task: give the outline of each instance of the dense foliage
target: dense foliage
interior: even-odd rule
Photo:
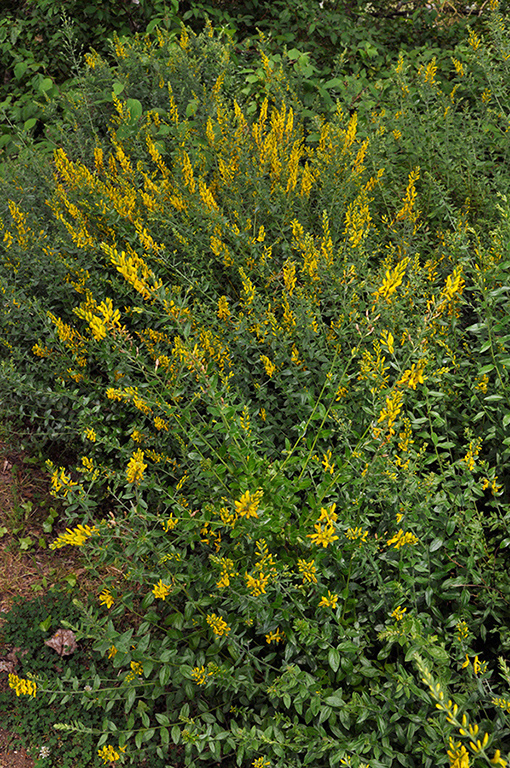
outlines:
[[[42,147],[51,146],[50,120],[46,110],[47,103],[74,88],[83,53],[94,50],[109,60],[111,36],[116,34],[121,38],[137,33],[151,32],[157,25],[176,35],[183,21],[199,32],[209,18],[237,41],[234,56],[250,90],[256,90],[259,79],[257,69],[253,67],[254,42],[262,32],[272,53],[277,55],[287,46],[305,74],[309,90],[335,94],[355,76],[367,87],[367,75],[388,77],[392,59],[402,46],[411,49],[422,47],[451,47],[465,35],[467,24],[481,25],[487,15],[482,12],[486,4],[465,6],[465,0],[452,0],[435,5],[418,0],[394,3],[378,0],[367,4],[364,0],[242,0],[179,0],[111,0],[107,3],[89,3],[82,0],[4,0],[0,9],[0,66],[3,76],[0,86],[0,158],[14,156],[28,136]]]
[[[431,766],[506,765],[509,743],[510,677],[505,658],[509,645],[509,477],[508,287],[510,216],[507,166],[510,95],[508,87],[510,37],[494,0],[484,36],[470,28],[456,48],[400,53],[389,76],[336,102],[319,91],[310,94],[307,65],[297,48],[276,54],[262,38],[248,89],[234,41],[209,25],[199,36],[184,27],[178,37],[161,29],[129,40],[116,38],[108,59],[93,51],[86,56],[87,70],[66,97],[53,102],[54,163],[48,172],[47,155],[28,146],[6,169],[1,195],[2,413],[30,422],[32,431],[53,453],[48,463],[53,491],[66,503],[68,529],[53,546],[80,546],[103,587],[74,626],[111,665],[111,674],[84,678],[11,677],[15,693],[38,698],[60,690],[103,716],[97,746],[103,760],[159,765],[292,766],[310,765]],[[59,727],[83,731],[77,721]]]

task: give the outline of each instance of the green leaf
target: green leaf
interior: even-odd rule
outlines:
[[[178,725],[174,725],[171,730],[171,738],[175,745],[179,744],[181,736],[181,731],[179,726]]]
[[[443,544],[443,539],[436,537],[431,543],[429,546],[429,551],[432,552],[437,551]]]
[[[159,675],[159,680],[161,687],[165,687],[168,682],[170,678],[171,672],[171,668],[169,665],[165,665],[160,668]]]
[[[50,614],[44,621],[40,622],[39,627],[43,632],[44,632],[48,631],[51,626],[52,622],[52,618]]]
[[[335,648],[331,648],[328,653],[328,661],[329,665],[334,672],[337,672],[340,664],[340,655],[339,651]]]
[[[53,86],[53,81],[51,78],[47,77],[48,78],[45,78],[39,83],[38,88],[41,93],[44,93],[50,90]]]
[[[115,95],[116,96],[117,96],[123,91],[125,87],[125,83],[122,83],[118,81],[114,81],[112,90]]]
[[[141,102],[137,99],[130,98],[126,100],[126,105],[128,110],[130,114],[131,120],[133,122],[139,119],[143,112],[143,108]]]
[[[20,61],[15,65],[13,70],[15,76],[18,80],[22,78],[25,73],[28,66],[28,62],[26,61]]]
[[[343,698],[341,693],[337,693],[332,695],[325,698],[325,703],[332,707],[341,707],[345,705]]]
[[[128,713],[132,707],[134,703],[136,696],[136,688],[132,687],[133,688],[130,688],[127,694],[125,702],[125,713]]]

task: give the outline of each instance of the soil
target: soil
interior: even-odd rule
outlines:
[[[33,768],[34,762],[23,747],[17,746],[16,742],[18,737],[11,732],[5,730],[0,728],[0,768]]]

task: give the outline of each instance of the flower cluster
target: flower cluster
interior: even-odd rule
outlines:
[[[158,583],[154,585],[152,591],[155,597],[158,599],[166,600],[166,597],[172,592],[172,587],[162,582],[161,578]]]
[[[412,532],[404,532],[402,528],[390,538],[387,541],[387,546],[392,546],[393,545],[395,549],[399,549],[408,544],[412,546],[416,545],[419,540]]]
[[[9,687],[14,690],[17,696],[26,695],[36,698],[37,684],[31,680],[21,678],[11,672],[8,677]]]
[[[206,615],[206,620],[209,625],[217,636],[227,636],[231,629],[225,621],[219,616],[214,613]]]
[[[334,503],[328,508],[321,508],[321,512],[317,522],[314,526],[315,530],[315,534],[307,534],[307,538],[310,538],[314,544],[318,546],[321,545],[326,548],[334,541],[339,539],[339,536],[335,535],[335,529],[334,524],[337,520],[337,516],[335,512],[336,504]]]
[[[49,549],[57,549],[67,545],[78,546],[82,546],[91,536],[99,534],[99,529],[95,526],[83,525],[79,525],[73,529],[66,529],[66,533],[62,534],[50,544]]]
[[[118,747],[118,752],[114,747],[110,745],[105,745],[99,749],[97,753],[99,757],[103,760],[105,764],[115,762],[120,759],[121,754],[125,751],[126,747]]]

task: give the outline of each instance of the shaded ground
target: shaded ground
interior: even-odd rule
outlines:
[[[49,550],[47,545],[58,535],[58,531],[44,532],[43,523],[48,517],[51,508],[56,506],[55,500],[49,495],[47,476],[27,453],[0,441],[0,659],[5,661],[0,667],[0,691],[8,691],[8,666],[5,660],[12,649],[2,644],[1,629],[1,616],[10,609],[15,597],[22,597],[30,600],[67,578],[78,577],[85,572],[80,563],[77,551]],[[20,744],[18,735],[0,727],[0,768],[33,768],[34,761]],[[0,710],[0,724],[3,718]]]
[[[0,768],[33,768],[34,762],[29,756],[24,748],[17,746],[16,741],[16,736],[10,732],[0,728]]]

